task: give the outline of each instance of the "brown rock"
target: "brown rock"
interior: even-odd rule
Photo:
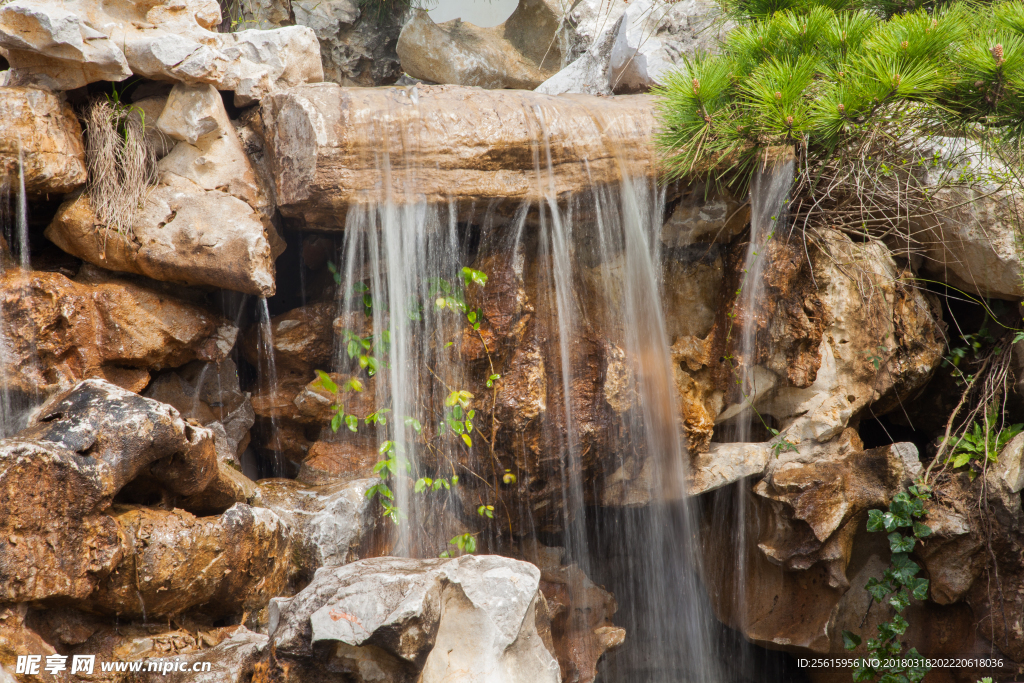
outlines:
[[[288,529],[271,510],[236,504],[219,517],[198,518],[182,510],[165,511],[142,508],[115,509],[112,518],[120,528],[131,551],[86,601],[91,609],[130,618],[148,618],[182,612],[201,605],[205,614],[220,616],[259,609],[272,597],[281,593],[289,573],[290,553]]]
[[[139,391],[148,383],[150,370],[179,366],[195,359],[222,360],[232,348],[238,330],[224,319],[207,310],[143,284],[105,276],[89,281],[80,274],[77,282],[57,273],[10,269],[0,276],[0,314],[4,322],[6,374],[9,387],[31,394],[37,391],[47,393],[90,377],[101,377]]]
[[[0,501],[6,512],[0,521],[0,596],[5,601],[23,601],[57,597],[84,599],[130,550],[124,546],[124,533],[114,520],[102,513],[125,485],[141,475],[160,479],[170,489],[188,493],[203,488],[215,474],[211,432],[181,420],[176,410],[97,380],[87,380],[41,413],[38,422],[14,438],[0,442]]]
[[[41,89],[18,87],[0,87],[0,178],[5,178],[16,189],[19,182],[19,163],[24,177],[26,192],[31,195],[62,194],[73,191],[84,184],[87,177],[81,128],[72,108],[58,95]]]

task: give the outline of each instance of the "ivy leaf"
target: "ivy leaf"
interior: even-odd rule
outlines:
[[[896,553],[908,553],[912,551],[916,542],[916,538],[909,536],[905,536],[896,531],[888,535],[891,552]]]
[[[932,534],[932,529],[928,526],[920,522],[915,522],[913,528],[915,536],[919,538],[926,538]]]
[[[876,532],[884,530],[883,512],[877,509],[869,510],[868,516],[867,529],[870,532]]]
[[[918,600],[923,600],[927,599],[929,580],[922,578],[916,578],[911,581],[910,586],[913,597]]]
[[[861,645],[863,639],[858,635],[846,630],[845,629],[842,633],[844,648],[848,650],[852,650]]]
[[[910,602],[910,597],[905,588],[892,595],[889,600],[889,604],[898,612],[901,612],[909,606]]]

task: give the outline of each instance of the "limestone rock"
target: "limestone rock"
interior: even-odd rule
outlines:
[[[221,191],[206,191],[190,181],[168,173],[162,183],[149,193],[145,206],[135,217],[132,236],[128,237],[111,232],[96,219],[87,193],[83,193],[63,203],[45,235],[64,251],[109,269],[143,275],[158,280],[216,287],[262,296],[272,296],[275,290],[273,257],[264,223],[248,204]]]
[[[450,560],[428,560],[376,558],[319,571],[311,584],[293,598],[271,600],[269,630],[277,661],[268,662],[268,671],[275,667],[344,666],[359,681],[404,679],[400,676],[418,671],[418,682],[435,683],[450,679],[452,669],[460,671],[458,680],[479,683],[496,680],[524,683],[560,680],[557,661],[546,648],[538,632],[536,622],[540,573],[533,565],[497,556],[465,556]]]
[[[372,528],[375,509],[374,501],[365,495],[366,491],[376,480],[371,478],[314,487],[309,487],[287,480],[267,480],[260,483],[251,499],[253,505],[271,509],[290,527],[293,544],[293,558],[296,564],[295,569],[302,581],[308,582],[319,568],[341,566],[357,559],[357,553]]]
[[[261,125],[281,213],[328,230],[342,230],[347,208],[379,193],[378,153],[384,143],[389,146],[391,167],[396,201],[402,201],[409,181],[415,193],[432,202],[484,205],[499,198],[513,205],[542,198],[549,188],[538,186],[531,149],[542,121],[549,135],[556,197],[620,180],[620,161],[637,178],[651,177],[656,164],[651,141],[653,118],[649,97],[594,98],[579,96],[557,98],[524,91],[471,89],[455,86],[422,86],[380,89],[344,89],[332,84],[301,86],[267,99],[262,106]],[[391,112],[386,122],[375,114],[381,111]],[[405,140],[416,139],[415,147],[405,148]]]
[[[214,455],[211,432],[183,421],[174,409],[97,380],[87,380],[42,412],[37,423],[14,438],[0,441],[0,485],[7,512],[0,521],[0,568],[4,601],[16,602],[56,597],[84,599],[124,558],[123,533],[115,521],[103,513],[120,489],[140,475],[165,476],[168,487],[185,493],[201,489],[213,475]]]
[[[509,88],[532,89],[544,81],[552,73],[542,71],[503,37],[501,28],[480,28],[457,19],[441,25],[435,24],[424,10],[414,10],[413,16],[404,26],[398,41],[397,50],[403,70],[412,77],[436,83],[475,86],[491,89]]]
[[[381,16],[375,11],[362,11],[354,0],[329,0],[323,3],[312,0],[295,0],[291,5],[296,24],[310,27],[315,32],[319,42],[325,80],[345,86],[376,86],[393,83],[402,73],[396,47],[404,14],[403,8],[396,5],[390,15]]]
[[[688,189],[663,225],[661,235],[661,242],[667,247],[684,247],[696,243],[729,243],[749,224],[750,216],[749,204],[727,193],[708,194],[707,187],[698,183]]]
[[[83,185],[87,177],[81,128],[71,107],[58,95],[34,88],[12,87],[0,87],[0,179],[10,184],[15,193],[20,181],[18,173],[23,173],[26,192],[31,195],[67,193]]]
[[[922,184],[934,190],[930,198],[929,214],[911,221],[910,234],[915,250],[923,255],[922,269],[952,286],[986,297],[1017,300],[1024,296],[1024,268],[1021,226],[1024,209],[1019,183],[1003,165],[978,149],[977,145],[958,138],[937,138],[927,142],[922,155],[929,161],[937,157],[941,162],[930,167],[921,179]],[[957,176],[974,177],[974,182],[965,188],[957,181]]]
[[[178,3],[167,1],[143,5],[125,3],[110,7],[85,0],[58,3],[51,0],[17,0],[0,8],[0,46],[12,67],[8,81],[13,85],[37,84],[55,90],[70,90],[98,81],[121,81],[133,74],[156,80],[170,80],[192,85],[204,83],[235,92],[235,104],[242,106],[256,101],[278,88],[323,80],[318,45],[312,30],[298,25],[265,31],[253,30],[222,34],[209,30],[221,22],[220,6],[211,0],[190,0]]]
[[[135,675],[132,679],[133,683],[247,683],[251,680],[255,666],[268,640],[266,635],[255,633],[243,627],[238,627],[231,636],[209,649],[171,658],[164,659],[169,673],[157,672],[147,672]],[[146,666],[161,666],[161,658],[149,658]],[[203,671],[201,665],[209,663],[210,667],[208,671]],[[170,669],[176,664],[177,670]]]
[[[840,434],[853,416],[870,404],[875,415],[881,415],[922,389],[941,361],[945,346],[938,308],[919,289],[904,281],[888,249],[880,243],[857,244],[835,231],[821,234],[821,243],[811,254],[811,271],[798,245],[774,241],[767,246],[769,265],[765,275],[765,308],[756,314],[756,358],[742,361],[754,365],[755,389],[752,400],[758,411],[779,419],[790,442],[799,444],[808,439],[823,443]],[[715,419],[719,424],[746,409],[744,399],[731,393],[724,409]],[[856,267],[838,266],[839,262],[856,263]]]
[[[223,359],[234,345],[237,329],[226,320],[200,306],[175,297],[152,286],[99,274],[90,282],[84,268],[77,282],[57,273],[8,269],[0,278],[0,317],[3,321],[5,373],[9,387],[29,395],[49,393],[90,377],[101,377],[136,391],[146,387],[151,370],[179,366],[196,359],[216,361]]]
[[[288,529],[272,511],[237,503],[218,517],[198,518],[182,510],[163,511],[144,508],[117,509],[111,516],[126,538],[126,546],[132,549],[86,601],[90,609],[130,618],[152,617],[178,613],[199,605],[210,616],[223,616],[260,609],[272,596],[280,594],[286,583],[291,561]]]
[[[720,534],[730,532],[735,520],[716,520],[726,526],[705,527],[705,533],[715,533],[704,540],[705,576],[712,605],[719,619],[739,630],[751,641],[789,649],[799,648],[816,652],[834,651],[839,600],[850,590],[852,580],[847,573],[855,547],[854,538],[863,529],[868,509],[882,508],[922,470],[913,444],[898,444],[864,451],[854,430],[847,430],[839,439],[808,454],[785,453],[771,460],[766,476],[749,491],[741,492],[749,526],[745,536],[744,567],[738,567],[733,554],[721,554]]]
[[[661,82],[666,73],[682,63],[684,57],[695,55],[699,51],[714,52],[726,33],[735,25],[724,20],[720,8],[706,0],[686,0],[682,2],[668,2],[661,0],[642,0],[638,2],[583,0],[569,8],[568,16],[575,29],[576,43],[585,50],[577,59],[540,86],[539,90],[550,94],[567,93],[601,94],[644,91]]]
[[[275,292],[273,232],[268,216],[273,211],[216,89],[211,85],[188,86],[177,83],[161,109],[154,128],[178,143],[159,161],[160,183],[149,192],[144,205],[136,214],[130,235],[113,234],[98,222],[86,192],[69,199],[61,207],[45,235],[65,251],[97,265],[114,270],[144,275],[153,279],[219,287],[267,297]]]

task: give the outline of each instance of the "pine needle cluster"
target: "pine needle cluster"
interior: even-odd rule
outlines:
[[[916,126],[998,129],[1004,137],[1019,139],[1024,131],[1024,2],[1017,0],[991,5],[974,5],[958,0],[943,6],[911,8],[889,0],[854,6],[847,0],[748,0],[727,6],[740,23],[717,54],[698,54],[657,88],[660,129],[657,140],[668,178],[709,174],[716,178],[743,178],[769,146],[802,146],[806,155],[822,158],[865,133],[867,129],[893,121],[908,130],[907,116],[912,115]]]

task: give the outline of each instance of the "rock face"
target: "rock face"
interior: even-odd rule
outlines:
[[[234,91],[236,104],[241,106],[257,101],[270,92],[283,87],[322,80],[319,47],[312,29],[296,26],[267,31],[245,31],[222,34],[210,30],[221,22],[220,6],[210,0],[140,5],[123,3],[107,6],[84,0],[60,3],[49,0],[17,0],[0,8],[0,47],[11,66],[8,85],[37,85],[56,90],[70,90],[98,81],[121,81],[133,74],[156,80],[169,80],[192,84],[208,83],[220,90]]]
[[[884,506],[922,470],[912,443],[864,451],[854,430],[848,430],[843,439],[810,457],[787,453],[772,461],[769,472],[744,502],[748,518],[759,520],[759,532],[748,531],[744,538],[746,567],[737,567],[733,557],[721,554],[719,542],[726,529],[708,526],[705,530],[706,577],[712,604],[720,620],[739,630],[753,642],[825,652],[834,651],[836,605],[851,586],[846,571],[850,563],[854,536],[863,528],[868,510]],[[732,520],[718,519],[707,523],[730,525]]]
[[[17,187],[19,173],[23,173],[26,192],[31,195],[68,193],[83,185],[86,179],[86,170],[81,128],[71,107],[56,94],[33,88],[0,87],[0,174],[13,188]]]
[[[7,542],[0,547],[0,570],[3,574],[3,599],[9,603],[62,598],[96,611],[133,617],[178,613],[201,604],[211,613],[230,614],[259,607],[283,589],[290,568],[289,530],[272,511],[237,504],[215,518],[197,518],[183,510],[168,511],[110,505],[128,489],[133,491],[161,489],[169,494],[187,496],[202,492],[217,476],[217,460],[211,431],[182,420],[175,409],[97,380],[87,380],[42,411],[39,421],[13,438],[0,442],[0,491],[9,512],[0,523]]]
[[[151,369],[175,367],[196,359],[215,361],[223,359],[233,347],[238,328],[201,306],[178,299],[151,286],[111,277],[102,271],[83,269],[75,281],[60,274],[9,269],[0,278],[0,307],[3,323],[5,373],[9,388],[29,394],[45,394],[90,377],[99,377],[133,390],[141,390],[148,382]]]
[[[267,635],[255,633],[243,627],[238,627],[229,637],[209,649],[174,657],[148,659],[146,663],[152,662],[161,669],[146,672],[133,678],[133,683],[240,683],[246,683],[251,680],[256,663],[268,641]],[[202,670],[205,664],[209,664],[209,670]],[[165,666],[168,672],[162,671]]]
[[[509,88],[532,89],[544,81],[552,72],[544,72],[503,37],[504,27],[480,28],[457,19],[440,25],[435,24],[424,10],[414,10],[413,17],[406,23],[398,40],[397,49],[403,70],[412,77],[436,83],[475,86],[491,89]]]
[[[274,257],[271,242],[276,236],[268,215],[273,212],[216,89],[211,85],[188,86],[176,84],[159,112],[155,128],[176,143],[159,162],[160,180],[134,218],[131,235],[119,235],[104,227],[95,216],[87,192],[65,201],[45,235],[65,251],[104,268],[143,275],[159,280],[218,287],[266,297],[275,294]]]
[[[252,496],[252,504],[273,510],[291,529],[293,541],[293,558],[298,581],[309,582],[320,567],[337,567],[356,560],[373,527],[375,506],[373,500],[365,495],[367,490],[376,480],[363,479],[350,482],[340,482],[318,487],[309,487],[287,480],[269,480],[261,482]]]
[[[557,98],[519,91],[485,91],[449,86],[422,86],[382,89],[344,89],[332,84],[302,86],[267,99],[262,108],[262,127],[281,213],[324,229],[341,230],[347,207],[368,201],[380,181],[379,150],[389,149],[395,199],[400,201],[408,190],[433,202],[453,200],[461,205],[502,200],[513,204],[540,199],[549,189],[548,183],[538,183],[533,156],[522,151],[530,149],[538,130],[546,130],[550,145],[555,197],[621,179],[617,155],[635,176],[646,177],[655,169],[651,136],[653,122],[650,101],[647,97],[601,98]],[[411,128],[416,144],[407,146]],[[386,119],[377,113],[388,110]]]
[[[935,190],[924,215],[911,221],[910,232],[914,250],[923,256],[922,269],[943,282],[984,297],[1017,300],[1024,296],[1024,268],[1021,225],[1024,218],[1024,203],[1019,182],[1005,166],[960,138],[938,138],[929,142],[924,154],[927,159],[933,154],[945,163],[929,168],[922,179],[924,185]],[[972,179],[966,186],[957,180],[957,175]]]
[[[269,629],[274,656],[261,662],[253,681],[296,680],[297,669],[347,672],[356,681],[379,681],[437,683],[451,679],[455,669],[460,681],[559,682],[558,665],[537,629],[538,611],[543,599],[539,591],[540,570],[530,564],[496,556],[466,556],[451,560],[422,560],[387,558],[363,560],[344,567],[320,570],[311,584],[293,598],[272,600]]]

